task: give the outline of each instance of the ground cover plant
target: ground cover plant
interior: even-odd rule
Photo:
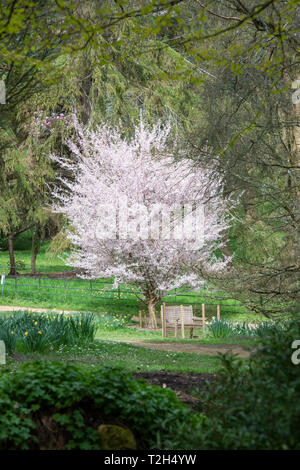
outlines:
[[[182,363],[183,371],[192,370],[197,361],[200,369],[201,355],[153,351],[115,342],[104,341],[94,342],[82,347],[64,346],[52,352],[52,361],[39,360],[25,364],[9,361],[6,367],[1,367],[0,398],[6,411],[0,418],[1,425],[0,448],[24,448],[99,449],[97,426],[102,423],[117,423],[129,428],[135,435],[139,448],[182,449],[300,449],[300,410],[299,406],[300,378],[298,367],[290,361],[293,350],[291,346],[295,338],[300,337],[300,323],[294,320],[285,329],[272,327],[260,339],[260,347],[247,361],[238,359],[228,353],[220,358],[207,358],[215,363],[215,373],[209,386],[204,384],[200,392],[194,391],[197,402],[192,414],[179,406],[175,396],[162,389],[158,392],[136,382],[125,373],[143,371],[146,379],[154,366],[159,370],[166,369],[173,363],[174,371],[179,371]],[[115,363],[109,362],[115,350]],[[164,368],[163,357],[169,361]],[[27,358],[32,359],[38,357],[29,354]],[[148,419],[152,419],[151,426],[147,426]],[[139,363],[143,353],[144,364]],[[99,368],[103,363],[110,367]],[[168,374],[160,372],[165,379]],[[127,363],[121,363],[126,356]],[[118,359],[120,367],[116,367]],[[70,364],[70,360],[77,364]]]
[[[196,414],[179,402],[174,392],[147,385],[144,381],[137,381],[120,369],[103,368],[88,371],[70,364],[40,361],[24,364],[12,374],[10,370],[1,371],[0,392],[0,401],[4,411],[0,417],[0,449],[101,449],[97,427],[104,423],[117,424],[131,428],[140,449],[164,448],[164,439],[182,438],[182,429],[191,432],[197,427],[203,418],[200,414]],[[178,434],[177,422],[181,422],[181,428]]]

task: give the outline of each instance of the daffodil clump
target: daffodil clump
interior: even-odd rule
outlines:
[[[62,345],[72,345],[85,344],[94,340],[97,327],[94,315],[90,314],[74,314],[70,315],[54,313],[50,312],[41,314],[36,312],[28,311],[26,312],[18,312],[12,315],[0,319],[0,340],[4,340],[8,353],[12,353],[16,351],[25,352],[40,352],[56,350]]]
[[[126,327],[128,323],[129,323],[131,319],[132,314],[131,316],[129,313],[125,314],[112,314],[105,312],[99,315],[99,327],[102,329],[114,329]]]

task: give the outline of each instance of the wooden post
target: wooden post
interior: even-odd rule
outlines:
[[[139,327],[142,328],[142,312],[143,311],[139,310]]]
[[[166,330],[166,306],[165,302],[163,302],[162,311],[162,324],[163,338],[166,338],[167,337]]]
[[[184,306],[180,305],[181,322],[181,331],[183,340],[185,338],[184,327],[184,322],[183,307]]]
[[[206,321],[205,316],[205,304],[202,304],[202,322],[203,332],[205,332],[205,326],[206,328],[205,321]]]
[[[217,305],[217,320],[220,320],[220,305]]]

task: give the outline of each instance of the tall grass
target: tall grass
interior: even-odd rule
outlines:
[[[97,326],[95,318],[93,314],[78,314],[68,315],[51,313],[43,314],[29,312],[18,312],[14,314],[0,319],[0,339],[4,341],[8,352],[12,353],[16,351],[21,352],[43,352],[56,349],[60,346],[65,345],[85,344],[93,341],[95,337]]]
[[[235,324],[221,319],[219,320],[214,318],[211,322],[207,324],[207,330],[208,334],[216,338],[235,336],[259,337],[263,337],[273,330],[277,330],[286,331],[288,326],[288,322],[270,321],[262,322],[258,325],[249,325],[246,321],[241,324]]]

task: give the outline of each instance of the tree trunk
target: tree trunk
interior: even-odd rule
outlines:
[[[155,297],[151,295],[148,299],[147,302],[148,309],[150,322],[150,326],[153,328],[157,328],[157,324],[155,312],[155,308],[158,302],[158,301]]]
[[[8,246],[10,262],[10,270],[9,275],[14,275],[16,274],[16,270],[14,252],[14,236],[13,234],[9,234],[8,237]]]

